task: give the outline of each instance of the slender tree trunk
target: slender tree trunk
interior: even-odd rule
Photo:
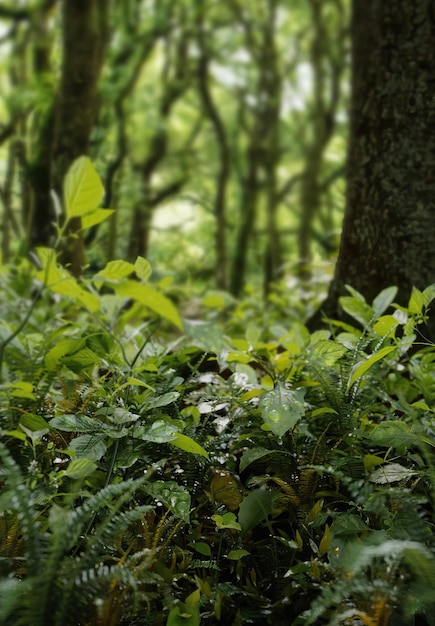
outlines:
[[[200,48],[200,57],[198,63],[198,87],[204,111],[210,120],[214,130],[219,157],[219,165],[216,180],[214,204],[214,213],[216,222],[215,239],[215,277],[217,289],[227,289],[227,240],[226,231],[227,227],[226,220],[226,192],[231,171],[230,162],[230,150],[226,130],[218,109],[213,99],[209,84],[210,79],[208,70],[209,60],[203,26],[203,5],[198,18],[198,40]]]
[[[256,146],[250,146],[248,153],[248,169],[246,177],[243,182],[242,197],[240,211],[242,222],[238,230],[230,280],[230,292],[237,297],[241,294],[245,281],[248,247],[253,232],[256,219],[259,187],[258,178],[258,169],[259,151]]]
[[[421,289],[435,281],[435,69],[435,6],[433,0],[410,2],[406,0],[354,0],[352,24],[353,50],[353,68],[350,135],[348,159],[348,184],[345,216],[340,250],[334,277],[324,309],[328,315],[340,315],[338,299],[345,291],[345,285],[350,284],[370,301],[383,287],[397,284],[399,302],[406,303],[413,285]]]
[[[69,167],[75,158],[88,152],[90,135],[95,122],[98,106],[97,89],[108,38],[108,18],[109,0],[63,0],[63,52],[62,75],[56,113],[56,142],[53,156],[54,162],[54,186],[59,192],[64,177]],[[79,230],[81,225],[79,218],[71,222],[71,236],[64,252],[64,261],[70,264],[71,271],[76,275],[80,274],[85,262],[83,239]]]

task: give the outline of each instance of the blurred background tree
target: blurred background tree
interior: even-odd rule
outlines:
[[[109,222],[93,230],[83,239],[76,236],[66,258],[77,275],[88,262],[98,266],[113,258],[135,259],[137,255],[147,256],[160,270],[201,289],[207,286],[227,290],[239,297],[249,283],[267,294],[272,283],[294,274],[305,280],[320,272],[331,275],[344,203],[344,162],[346,146],[349,57],[349,0],[138,0],[77,2],[70,0],[0,2],[0,50],[2,56],[0,122],[0,189],[3,260],[52,241],[55,210],[52,195],[71,160],[79,153],[90,155],[104,180],[106,192],[104,204],[116,210]]]

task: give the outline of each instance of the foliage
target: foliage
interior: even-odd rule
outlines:
[[[115,260],[93,275],[77,279],[58,263],[55,249],[38,249],[38,267],[23,258],[18,266],[2,266],[1,385],[0,624],[142,625],[271,624],[409,624],[415,614],[434,625],[433,585],[435,578],[433,530],[434,490],[434,346],[424,341],[421,333],[435,289],[414,290],[407,308],[394,305],[395,288],[386,289],[370,304],[352,288],[340,303],[354,323],[329,320],[330,329],[310,334],[301,322],[282,314],[284,292],[269,300],[264,309],[210,294],[205,320],[182,318],[161,284],[150,283],[150,265],[141,257],[134,264]],[[66,222],[57,229],[61,237],[70,216],[99,217],[99,179],[89,160],[81,158],[69,172],[65,186]]]

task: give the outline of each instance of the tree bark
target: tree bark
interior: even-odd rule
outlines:
[[[413,286],[424,288],[435,281],[435,45],[435,8],[433,0],[410,2],[406,0],[354,0],[352,22],[352,88],[350,133],[348,153],[348,182],[345,215],[340,249],[334,277],[323,310],[328,316],[341,317],[338,301],[347,283],[362,293],[369,301],[386,286],[395,285],[399,288],[398,301],[405,305]]]

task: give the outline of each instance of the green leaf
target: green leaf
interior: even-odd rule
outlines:
[[[122,297],[130,298],[141,303],[163,318],[166,319],[182,330],[183,326],[181,319],[177,310],[171,301],[165,296],[149,285],[139,283],[131,280],[128,280],[123,283],[116,286],[117,293]]]
[[[112,215],[115,211],[111,209],[107,209],[99,208],[91,213],[86,215],[81,218],[81,229],[84,230],[92,227],[99,224],[105,220]]]
[[[409,427],[405,422],[398,420],[389,420],[382,422],[376,426],[370,434],[371,441],[377,445],[389,447],[408,447],[419,443],[419,437],[410,431]]]
[[[289,430],[294,427],[304,414],[304,401],[305,389],[293,390],[286,388],[284,384],[278,382],[274,389],[263,394],[258,402],[261,409],[262,418],[276,436],[281,437]]]
[[[218,529],[227,529],[238,530],[238,531],[242,530],[241,525],[237,522],[237,518],[235,514],[231,512],[228,512],[223,515],[216,514],[211,516],[211,518],[215,523]]]
[[[345,312],[356,320],[364,327],[370,323],[374,316],[374,310],[357,291],[346,285],[347,290],[353,295],[349,296],[343,296],[339,298],[339,303]]]
[[[310,360],[311,360],[326,367],[331,367],[348,351],[347,347],[335,341],[329,340],[320,340],[314,344],[310,350]]]
[[[91,461],[97,461],[101,459],[107,450],[107,446],[103,441],[107,438],[103,435],[84,434],[72,439],[68,445],[68,450],[75,452],[75,459],[87,459]]]
[[[189,522],[190,504],[190,494],[182,487],[174,481],[162,481],[160,480],[150,484],[148,490],[153,497],[158,500],[177,517],[181,518],[184,522]]]
[[[197,589],[187,597],[185,603],[180,603],[170,610],[166,624],[166,626],[200,626],[200,612],[199,608],[200,598],[200,593],[199,589]]]
[[[331,531],[334,536],[340,536],[353,535],[370,530],[366,523],[356,514],[347,514],[343,513],[336,517],[336,519],[332,522],[331,527]]]
[[[80,459],[71,461],[65,471],[65,475],[74,480],[79,479],[83,479],[89,476],[97,469],[97,464],[85,458]]]
[[[50,427],[67,432],[80,432],[84,433],[89,432],[95,432],[105,426],[98,420],[82,415],[65,414],[53,418],[50,422]]]
[[[82,217],[89,213],[93,212],[99,205],[103,196],[104,190],[101,180],[92,163],[88,157],[82,156],[74,161],[69,169],[65,178],[64,187],[64,195],[65,207],[67,219],[75,217]]]
[[[150,263],[144,257],[138,256],[135,262],[134,267],[136,274],[141,281],[146,282],[150,277],[152,273],[152,269]]]
[[[73,354],[85,347],[85,340],[81,338],[68,338],[66,339],[61,339],[45,356],[45,365],[48,371],[54,371],[61,366],[61,360],[64,356]]]
[[[425,298],[422,292],[416,288],[414,286],[409,300],[408,306],[408,310],[410,314],[415,315],[422,315],[425,304]]]
[[[120,425],[125,424],[131,423],[136,421],[141,417],[137,414],[129,411],[120,407],[116,407],[109,411],[103,408],[101,415],[105,415],[111,423]],[[99,410],[95,415],[100,415]]]
[[[67,366],[72,372],[79,373],[89,368],[92,368],[100,362],[100,357],[94,352],[88,348],[83,349],[78,351],[71,355],[67,355],[63,356],[60,360],[62,365]]]
[[[41,416],[34,414],[25,414],[21,416],[19,424],[23,426],[27,429],[33,431],[45,430],[49,431],[50,427],[47,421]]]
[[[169,405],[176,401],[180,396],[179,392],[173,391],[175,392],[168,392],[159,396],[157,396],[148,400],[148,408],[157,408]]]
[[[397,350],[397,346],[386,346],[375,353],[363,361],[358,363],[353,369],[352,367],[351,375],[348,382],[347,389],[349,390],[355,382],[359,379],[377,362],[381,360],[391,353],[395,350]]]
[[[113,261],[109,261],[103,269],[96,274],[93,278],[93,280],[102,280],[110,282],[111,281],[117,281],[126,277],[132,274],[135,269],[134,265],[128,262],[121,260],[117,260]]]
[[[269,450],[261,447],[254,448],[250,448],[244,451],[241,458],[240,463],[240,472],[242,472],[251,464],[257,460],[262,458],[274,452],[273,450]]]
[[[210,556],[211,554],[211,550],[210,545],[204,542],[196,542],[196,541],[188,544],[188,545],[196,550],[196,551],[205,556]]]
[[[375,298],[372,303],[372,307],[374,311],[375,318],[377,318],[384,313],[394,300],[397,294],[398,288],[395,286],[391,286],[381,291]]]
[[[92,312],[98,311],[100,307],[100,302],[98,296],[82,288],[71,274],[65,269],[55,264],[51,264],[42,270],[36,272],[36,277],[48,288],[55,293],[69,297],[79,301]]]
[[[177,433],[174,438],[170,443],[175,446],[183,450],[193,454],[197,454],[208,458],[208,454],[206,450],[202,446],[196,442],[191,438],[181,433]]]
[[[32,400],[36,400],[36,397],[33,392],[33,384],[29,382],[23,381],[16,381],[8,384],[3,387],[11,389],[10,395],[14,397],[23,398]]]
[[[244,556],[251,555],[249,554],[251,553],[244,549],[234,549],[229,552],[227,556],[228,559],[237,561],[241,560]]]
[[[162,420],[157,420],[148,427],[146,426],[139,426],[132,429],[131,433],[134,438],[157,443],[166,443],[174,441],[179,433],[177,427]]]
[[[328,524],[325,525],[325,530],[322,538],[319,544],[318,555],[320,557],[327,553],[329,550],[331,545],[332,537],[333,536]]]
[[[394,331],[400,323],[395,316],[391,315],[386,315],[378,318],[373,327],[374,332],[381,337],[389,337],[394,336]]]
[[[273,492],[257,489],[250,493],[242,501],[240,506],[238,518],[243,531],[247,532],[251,530],[271,514],[273,507]]]

